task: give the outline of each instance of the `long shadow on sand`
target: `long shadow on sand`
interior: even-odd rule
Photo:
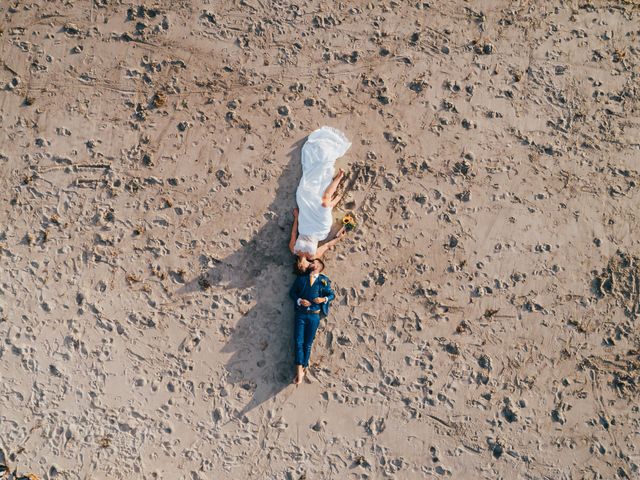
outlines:
[[[293,280],[292,270],[293,258],[288,248],[288,244],[292,219],[291,211],[295,203],[295,192],[301,175],[300,150],[306,138],[294,144],[288,155],[289,159],[279,179],[275,195],[267,210],[275,214],[259,231],[238,250],[221,260],[204,274],[188,282],[179,290],[178,294],[187,294],[207,289],[206,295],[210,296],[219,307],[214,309],[215,324],[228,323],[230,330],[230,339],[221,351],[233,354],[226,364],[228,382],[245,390],[246,394],[240,391],[241,399],[251,396],[250,400],[238,414],[239,418],[275,396],[291,384],[293,376],[293,309],[287,293]],[[228,292],[234,292],[240,308],[253,304],[234,325],[234,318],[229,322],[223,321],[225,304],[228,299]]]

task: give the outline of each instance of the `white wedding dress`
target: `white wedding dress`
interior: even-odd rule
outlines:
[[[299,210],[298,223],[298,237],[294,247],[294,253],[308,253],[315,256],[318,243],[327,237],[331,229],[333,221],[332,214],[332,207],[322,207],[322,196],[333,178],[335,161],[346,153],[351,145],[343,133],[336,129],[324,126],[310,134],[301,151],[302,177],[296,192],[296,199]]]

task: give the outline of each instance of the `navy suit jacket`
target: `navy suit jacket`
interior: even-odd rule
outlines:
[[[328,315],[330,302],[336,297],[331,285],[330,279],[325,275],[321,273],[316,280],[313,285],[310,285],[310,278],[309,274],[301,275],[297,277],[289,292],[290,297],[295,303],[295,311],[302,313],[312,310],[317,310],[318,306],[324,316]],[[311,307],[305,307],[297,305],[297,300],[301,298],[312,302]],[[317,305],[313,303],[313,299],[318,297],[327,297],[327,302]]]

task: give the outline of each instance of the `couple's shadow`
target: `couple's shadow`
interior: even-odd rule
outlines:
[[[275,196],[265,212],[267,221],[251,239],[241,243],[242,247],[223,259],[213,260],[215,265],[199,276],[191,280],[178,290],[178,295],[193,294],[205,295],[212,299],[212,321],[208,329],[219,328],[230,337],[221,352],[232,354],[225,366],[227,375],[226,381],[234,386],[233,395],[248,401],[236,415],[239,419],[255,408],[275,397],[291,383],[294,375],[293,362],[293,307],[287,293],[293,280],[292,274],[293,258],[288,248],[295,193],[301,174],[300,150],[306,138],[294,144],[288,155],[288,161],[279,178]],[[243,312],[238,320],[226,317],[230,309],[236,315],[248,305],[249,309]]]

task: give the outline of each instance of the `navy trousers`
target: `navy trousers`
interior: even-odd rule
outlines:
[[[294,339],[295,363],[304,367],[308,367],[309,360],[312,344],[319,324],[320,318],[319,314],[300,312],[295,312]]]

